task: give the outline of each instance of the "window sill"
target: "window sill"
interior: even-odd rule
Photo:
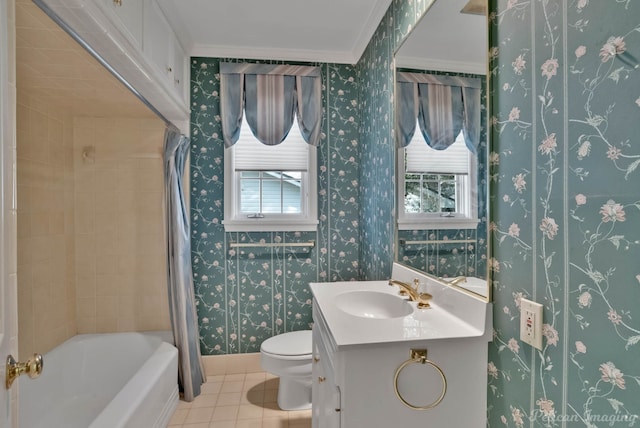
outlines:
[[[226,232],[296,232],[317,231],[318,224],[318,220],[282,220],[278,221],[261,219],[243,219],[241,220],[236,220],[222,221]]]
[[[478,219],[466,218],[452,218],[439,218],[403,219],[398,219],[398,230],[432,230],[455,229],[477,229],[479,221]]]

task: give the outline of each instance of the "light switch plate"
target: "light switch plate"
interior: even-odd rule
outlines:
[[[542,351],[542,331],[543,305],[526,299],[522,298],[520,304],[520,340]]]

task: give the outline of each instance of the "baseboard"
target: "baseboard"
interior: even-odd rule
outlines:
[[[238,374],[258,372],[263,371],[260,362],[260,352],[256,353],[237,354],[217,355],[208,355],[202,357],[206,375],[210,376],[232,374]]]

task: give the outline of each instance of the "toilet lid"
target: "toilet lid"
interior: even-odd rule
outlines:
[[[261,351],[268,353],[277,355],[292,356],[306,355],[312,353],[312,334],[311,330],[290,332],[271,337],[262,343],[261,347]]]

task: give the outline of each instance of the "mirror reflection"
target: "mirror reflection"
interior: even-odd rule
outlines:
[[[487,94],[486,75],[487,28],[483,0],[436,0],[395,54],[396,73],[395,102],[397,157],[397,205],[396,257],[398,262],[443,279],[489,299],[489,288],[487,280],[487,220],[488,216],[487,193]]]

